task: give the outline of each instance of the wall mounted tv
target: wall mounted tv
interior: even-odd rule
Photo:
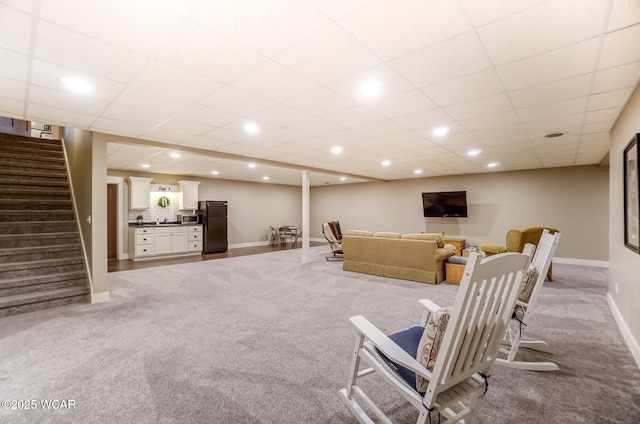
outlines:
[[[446,218],[451,217],[455,218],[468,217],[466,195],[466,191],[451,191],[447,192],[426,192],[422,193],[422,197],[424,217],[435,217]]]

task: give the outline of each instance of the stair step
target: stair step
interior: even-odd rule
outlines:
[[[68,199],[13,199],[0,198],[0,210],[27,211],[57,210],[61,211],[72,210],[72,201]]]
[[[33,277],[0,281],[0,297],[39,291],[66,288],[79,287],[88,287],[86,276],[85,272],[69,272],[65,273],[53,274],[37,277]]]
[[[15,222],[13,223],[32,221],[48,221],[50,220],[55,221],[74,220],[74,215],[73,210],[69,209],[70,210],[0,210],[0,222]]]
[[[37,156],[29,153],[25,153],[10,151],[4,151],[2,154],[2,158],[6,160],[18,162],[19,161],[54,164],[55,165],[65,165],[65,161],[63,155],[58,156],[54,157],[38,155]]]
[[[0,166],[4,171],[9,170],[17,170],[17,171],[29,169],[46,169],[60,173],[62,172],[66,172],[66,167],[64,163],[54,163],[41,161],[35,157],[31,159],[19,159],[7,158],[4,154],[0,159]]]
[[[63,200],[70,199],[70,191],[57,189],[54,190],[35,187],[12,187],[0,186],[0,199],[56,199]]]
[[[57,191],[69,191],[69,185],[68,181],[43,179],[39,179],[33,178],[24,180],[14,176],[10,177],[6,177],[0,176],[0,186],[1,186],[7,189],[35,189]]]
[[[64,244],[77,244],[79,241],[79,232],[75,231],[62,232],[42,233],[5,234],[0,234],[0,249],[12,249],[43,246],[50,246]]]
[[[82,255],[81,245],[78,243],[74,244],[41,246],[24,247],[18,248],[0,249],[0,264],[22,262],[35,261],[49,259],[74,258]]]
[[[27,145],[5,144],[3,140],[0,143],[0,151],[4,155],[5,153],[9,153],[25,155],[33,157],[60,158],[64,159],[64,155],[63,150],[59,147],[55,149],[49,148],[43,148],[36,146]]]
[[[62,144],[60,140],[52,139],[46,139],[10,134],[3,134],[0,135],[0,146],[16,146],[27,147],[35,149],[54,149],[61,150]]]
[[[40,221],[36,220],[19,222],[0,222],[0,234],[8,235],[39,234],[67,232],[77,232],[78,230],[75,220],[64,219],[66,220],[62,220]]]
[[[31,277],[44,276],[48,274],[54,274],[62,272],[85,271],[83,256],[78,256],[73,258],[66,258],[46,259],[34,261],[17,262],[9,263],[0,263],[0,281],[12,279],[17,279]]]
[[[39,310],[76,303],[88,303],[90,299],[90,290],[87,288],[67,288],[63,289],[47,290],[9,296],[0,298],[0,317],[9,316]]]
[[[4,169],[0,168],[0,177],[9,178],[15,177],[24,180],[37,180],[41,179],[61,181],[67,181],[67,177],[66,172],[57,172],[41,171],[30,169]]]

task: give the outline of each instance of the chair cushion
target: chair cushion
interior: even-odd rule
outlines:
[[[452,307],[445,307],[438,310],[431,314],[420,340],[415,358],[428,370],[432,371],[448,324]],[[429,381],[421,376],[417,376],[415,388],[422,393],[426,391]]]
[[[530,264],[528,269],[521,283],[521,284],[518,296],[518,301],[525,303],[528,303],[532,292],[534,288],[538,278],[539,273],[534,265]]]
[[[418,326],[416,325],[388,336],[392,340],[406,352],[413,357],[416,357],[419,343],[423,333],[424,333],[424,327]],[[416,376],[414,372],[392,361],[385,357],[387,360],[398,372],[411,387],[416,387]],[[385,355],[380,352],[383,357]]]

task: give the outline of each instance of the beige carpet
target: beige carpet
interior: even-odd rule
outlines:
[[[1,423],[355,423],[336,393],[345,384],[354,334],[347,317],[361,313],[387,332],[399,330],[417,322],[421,312],[416,300],[425,296],[445,306],[452,301],[458,286],[443,284],[436,286],[341,271],[341,262],[326,262],[327,246],[311,248],[312,263],[300,265],[300,250],[287,251],[114,273],[109,274],[112,302],[95,305],[76,305],[0,319],[0,394],[3,399],[36,400],[38,406],[32,410],[0,409]],[[547,283],[540,297],[540,307],[526,332],[549,341],[554,354],[532,354],[522,356],[548,358],[560,365],[560,372],[538,373],[495,367],[477,420],[482,423],[640,423],[640,372],[622,338],[606,303],[607,274],[605,269],[554,264],[555,283]],[[416,414],[402,399],[379,387],[373,393],[397,424],[415,422]],[[44,409],[40,400],[74,400],[75,409]]]

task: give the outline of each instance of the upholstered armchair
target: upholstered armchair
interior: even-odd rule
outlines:
[[[506,235],[506,245],[504,246],[492,244],[482,244],[481,250],[484,251],[486,256],[507,252],[522,252],[526,243],[537,245],[544,229],[548,229],[552,235],[560,230],[551,227],[537,226],[518,229],[510,229]],[[552,276],[552,265],[550,265],[547,274],[548,281],[553,281]]]

